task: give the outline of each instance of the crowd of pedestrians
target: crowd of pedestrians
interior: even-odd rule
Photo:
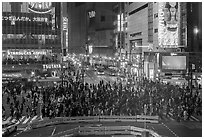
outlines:
[[[19,85],[8,84],[3,88],[4,94],[8,94],[7,103],[10,107],[10,115],[12,116],[21,117],[23,109],[26,109],[26,115],[36,115],[38,114],[37,110],[41,104],[40,114],[44,117],[54,117],[87,116],[107,115],[110,116],[114,115],[123,116],[131,116],[144,114],[149,115],[158,115],[162,117],[171,115],[178,120],[182,119],[187,120],[189,119],[191,115],[202,115],[202,100],[198,92],[192,94],[188,87],[184,87],[174,86],[169,84],[165,84],[158,81],[153,82],[144,78],[143,80],[137,83],[137,86],[127,86],[120,83],[115,83],[111,84],[102,80],[99,84],[90,84],[86,83],[84,84],[78,80],[74,80],[70,79],[65,87],[60,84],[53,86],[40,87],[35,85],[27,86],[27,88],[21,84]],[[147,113],[144,113],[144,107],[145,103],[147,107]],[[21,102],[15,97],[17,96],[21,96]],[[3,112],[5,111],[5,107],[3,105]],[[32,104],[24,103],[26,102],[30,102]],[[9,101],[13,98],[13,102]],[[24,96],[21,94],[26,94]]]
[[[3,95],[2,99],[4,99],[2,105],[2,113],[3,119],[9,116],[13,117],[18,120],[22,117],[21,116],[25,115],[28,117],[34,116],[37,115],[38,100],[39,98],[38,96],[39,92],[37,92],[33,89],[36,89],[30,84],[23,84],[22,81],[21,81],[15,80],[17,81],[9,81],[6,85],[4,84],[2,89],[3,91]]]

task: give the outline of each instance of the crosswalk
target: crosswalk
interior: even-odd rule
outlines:
[[[42,118],[38,115],[32,117],[31,116],[27,117],[28,116],[23,116],[18,120],[15,118],[10,116],[3,120],[3,121],[8,122],[13,122],[17,124],[18,125],[25,125],[33,123],[35,121],[40,121],[41,119]]]

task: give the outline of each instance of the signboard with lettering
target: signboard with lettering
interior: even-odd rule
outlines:
[[[61,69],[61,64],[44,64],[43,67],[43,69]]]
[[[52,52],[52,50],[42,50],[44,49],[38,50],[28,50],[30,49],[22,50],[15,50],[9,49],[11,50],[7,50],[7,55],[47,55],[47,54]]]
[[[51,12],[52,8],[52,2],[29,2],[29,8],[28,6],[29,11],[36,13],[44,14],[47,13]]]
[[[69,32],[68,27],[68,18],[67,17],[63,17],[62,19],[63,33],[63,37],[64,47],[66,50],[66,54],[68,51],[68,40],[69,42],[68,37],[68,33],[69,35],[68,30]]]
[[[67,31],[68,23],[68,18],[67,17],[63,17],[63,30],[66,31]]]
[[[15,32],[19,34],[24,34],[22,33],[28,32],[34,34],[42,34],[42,33],[47,31],[48,29],[52,29],[52,15],[48,14],[44,14],[30,13],[18,13],[12,12],[14,13],[8,12],[3,12],[2,15],[2,24],[3,28],[2,29],[4,35],[4,31],[6,31],[8,33],[13,34],[13,32]],[[4,30],[9,27],[10,29],[8,30]],[[33,28],[34,27],[36,28]]]

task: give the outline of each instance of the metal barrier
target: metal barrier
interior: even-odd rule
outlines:
[[[137,115],[137,122],[142,122],[155,123],[159,123],[159,116],[151,116],[141,115]]]
[[[132,126],[104,126],[100,127],[79,127],[69,130],[63,131],[59,133],[52,135],[52,137],[72,136],[101,136],[122,135],[127,135],[142,136],[143,131],[144,132],[148,132],[149,134],[149,136],[156,137],[160,137],[157,133],[151,130],[147,129],[140,128]]]
[[[152,116],[139,115],[135,116],[90,116],[72,117],[58,117],[51,119],[47,119],[40,122],[36,122],[31,124],[32,129],[33,128],[37,128],[50,125],[66,123],[85,122],[142,122],[155,123],[159,123],[159,116]]]

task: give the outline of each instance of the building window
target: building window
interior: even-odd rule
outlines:
[[[157,33],[158,31],[158,29],[154,29],[154,33]]]
[[[141,36],[142,34],[142,32],[136,32],[138,33],[134,33],[130,34],[130,38],[131,37]]]
[[[105,16],[101,16],[101,22],[104,22],[105,20]]]

